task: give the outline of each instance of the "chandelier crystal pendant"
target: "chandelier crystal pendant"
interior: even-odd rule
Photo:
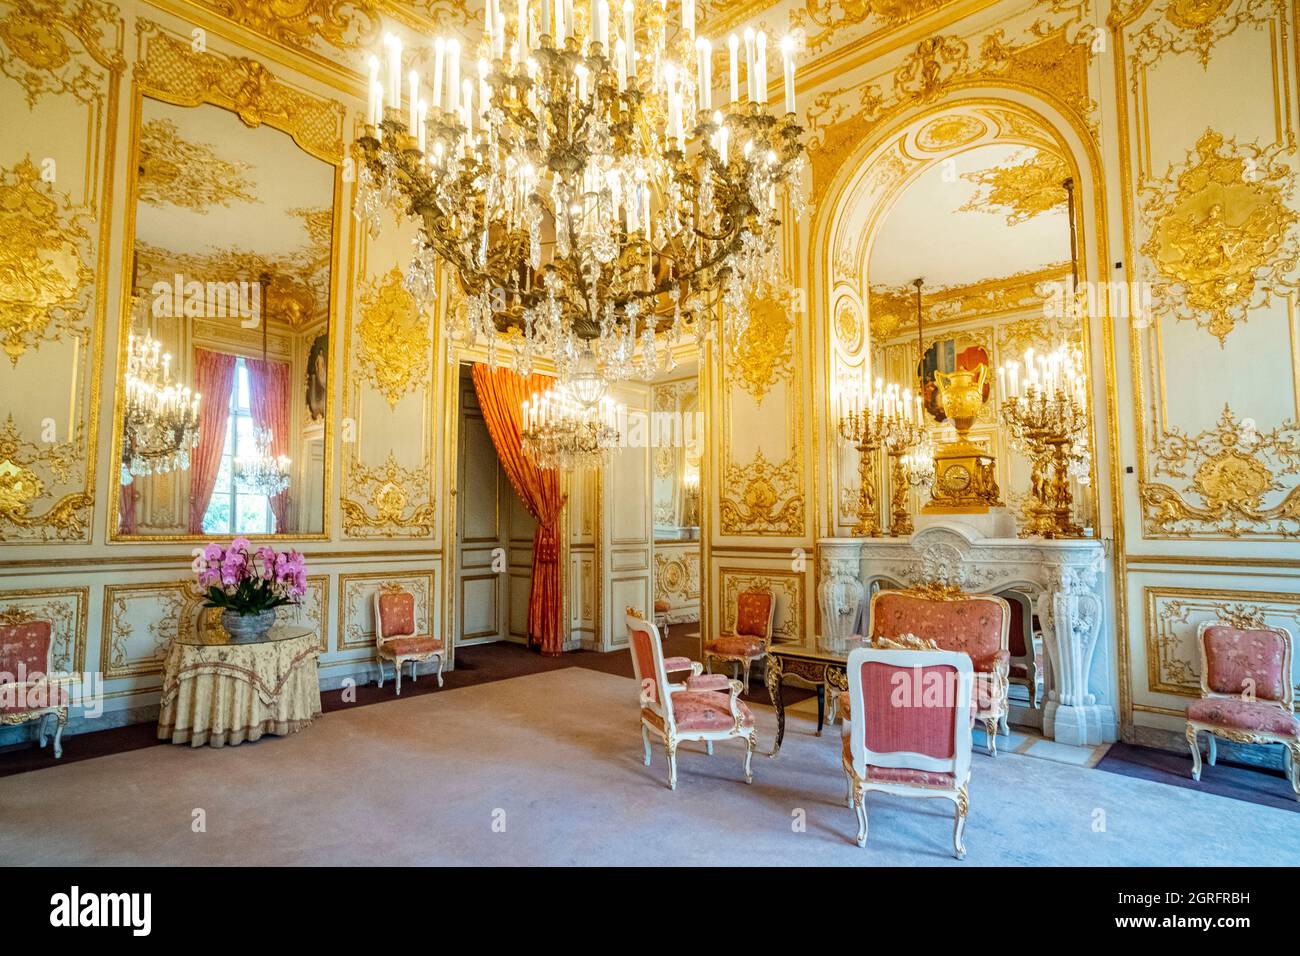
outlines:
[[[522,449],[540,468],[566,470],[600,467],[608,462],[622,439],[617,423],[624,417],[625,410],[606,397],[593,404],[586,404],[578,400],[563,386],[557,386],[540,395],[534,393],[531,401],[525,400],[522,407]]]
[[[452,335],[461,342],[484,341],[494,363],[497,332],[514,331],[515,371],[527,375],[538,358],[552,362],[562,385],[576,384],[584,401],[614,382],[652,375],[684,336],[734,341],[746,328],[748,300],[779,290],[778,202],[786,194],[796,216],[803,208],[800,188],[806,161],[795,110],[793,37],[780,43],[785,83],[784,113],[778,115],[768,106],[768,41],[762,32],[730,37],[728,102],[715,109],[712,43],[696,34],[695,3],[686,0],[673,12],[665,0],[628,0],[613,12],[607,0],[574,11],[572,1],[488,0],[480,46],[463,57],[459,40],[438,38],[433,42],[434,68],[427,84],[415,70],[403,78],[401,41],[386,36],[386,84],[378,57],[371,57],[369,121],[357,144],[361,157],[356,214],[376,234],[385,208],[415,219],[419,231],[405,283],[423,309],[434,303],[437,264],[449,266],[469,306]],[[741,57],[747,60],[747,94],[740,94]]]
[[[162,352],[160,343],[147,332],[144,336],[128,335],[123,428],[122,484],[130,484],[133,477],[189,469],[190,451],[198,444],[200,395],[171,380],[171,354]]]
[[[273,435],[270,429],[256,427],[253,431],[254,447],[253,454],[237,456],[234,463],[234,478],[242,490],[248,493],[272,497],[286,490],[290,482],[291,459],[283,455],[275,456],[272,449]]]

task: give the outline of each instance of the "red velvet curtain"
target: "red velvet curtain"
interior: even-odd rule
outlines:
[[[484,418],[500,460],[517,494],[537,523],[534,545],[528,627],[530,645],[539,645],[544,656],[560,656],[563,648],[562,607],[559,528],[565,500],[560,492],[559,477],[555,469],[540,469],[522,452],[522,402],[536,393],[542,393],[554,384],[552,379],[537,374],[525,378],[507,369],[490,370],[486,365],[476,363],[472,368],[474,386]]]
[[[284,362],[244,359],[249,372],[250,392],[250,409],[255,426],[271,430],[271,453],[275,456],[289,456],[290,414],[290,366]],[[270,506],[275,518],[276,533],[289,533],[297,530],[292,521],[290,487],[270,498]]]
[[[199,419],[199,443],[192,451],[190,468],[191,480],[189,529],[192,534],[202,534],[204,516],[213,494],[223,452],[230,414],[230,398],[234,377],[236,356],[195,348],[195,391],[201,395]]]

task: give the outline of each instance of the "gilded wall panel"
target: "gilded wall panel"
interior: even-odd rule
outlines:
[[[436,596],[435,573],[405,573],[397,571],[382,571],[339,575],[340,602],[338,651],[373,648],[375,643],[374,595],[382,590],[399,589],[412,593],[415,598],[415,616],[424,633],[437,634],[434,619]]]
[[[1244,591],[1210,588],[1145,587],[1147,689],[1151,692],[1196,698],[1200,696],[1200,658],[1197,643],[1197,630],[1203,622],[1221,622],[1243,627],[1286,627],[1293,636],[1300,635],[1300,597],[1294,593]],[[1300,677],[1293,671],[1292,679],[1300,689]]]
[[[197,626],[203,600],[190,581],[168,581],[154,583],[106,585],[104,589],[99,668],[105,680],[159,674],[167,650],[173,639]]]
[[[1296,4],[1287,0],[1222,0],[1200,4],[1168,0],[1130,6],[1111,18],[1116,44],[1126,245],[1132,281],[1122,315],[1129,319],[1139,477],[1136,505],[1144,538],[1265,541],[1300,537],[1300,359],[1296,275],[1300,262],[1300,165],[1295,138]]]
[[[734,633],[739,592],[749,589],[769,589],[776,596],[776,609],[773,626],[773,643],[794,643],[802,640],[806,598],[806,575],[795,572],[774,571],[762,568],[723,567],[718,568],[721,585],[722,617],[722,633]]]
[[[96,468],[99,376],[102,361],[109,218],[105,200],[111,190],[113,149],[120,81],[124,69],[124,24],[116,5],[88,0],[7,0],[0,4],[0,113],[19,122],[9,124],[0,157],[0,227],[6,237],[0,263],[0,392],[25,399],[5,406],[0,424],[0,543],[89,542]]]
[[[354,246],[358,253],[345,330],[343,484],[341,506],[345,538],[431,538],[437,535],[439,524],[436,492],[438,451],[434,441],[436,420],[434,402],[440,376],[434,354],[438,326],[431,306],[422,307],[407,288],[399,264],[409,252],[410,237],[406,230],[392,229],[375,242],[365,235]]]
[[[50,622],[52,643],[51,666],[54,671],[67,672],[82,672],[85,667],[89,587],[9,589],[0,591],[0,623],[13,624],[37,620]]]

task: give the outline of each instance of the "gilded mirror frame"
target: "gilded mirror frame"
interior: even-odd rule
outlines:
[[[332,535],[330,503],[333,487],[339,311],[345,153],[343,135],[346,110],[342,103],[296,87],[276,77],[264,64],[251,58],[192,48],[191,37],[178,35],[158,24],[141,18],[136,24],[138,46],[131,91],[131,141],[128,156],[112,435],[113,462],[121,461],[123,434],[123,389],[131,302],[142,121],[145,98],[180,107],[213,106],[233,113],[248,127],[268,126],[288,135],[301,150],[333,168],[333,219],[331,228],[330,293],[327,321],[329,375],[326,387],[325,443],[321,531],[247,535],[252,540],[331,541]],[[123,534],[118,531],[121,483],[114,478],[106,518],[108,542],[210,542],[230,535],[184,534]]]

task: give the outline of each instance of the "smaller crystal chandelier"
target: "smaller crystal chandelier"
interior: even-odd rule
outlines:
[[[274,456],[272,449],[273,434],[269,428],[254,428],[253,435],[255,450],[251,455],[238,455],[234,463],[234,476],[241,489],[247,493],[272,497],[285,491],[289,484],[290,458],[284,455]]]
[[[534,393],[531,401],[525,400],[522,405],[522,446],[524,451],[540,468],[567,470],[599,467],[607,462],[619,445],[621,436],[617,425],[625,410],[606,397],[589,404],[580,401],[567,389],[556,386],[540,396]]]
[[[171,380],[171,354],[162,352],[160,343],[147,332],[142,338],[130,333],[128,337],[123,428],[122,484],[130,484],[133,477],[189,469],[190,450],[198,444],[200,395]]]
[[[914,448],[903,455],[903,464],[909,486],[923,490],[929,489],[935,477],[935,467],[934,458],[935,448],[931,437],[926,432]]]

